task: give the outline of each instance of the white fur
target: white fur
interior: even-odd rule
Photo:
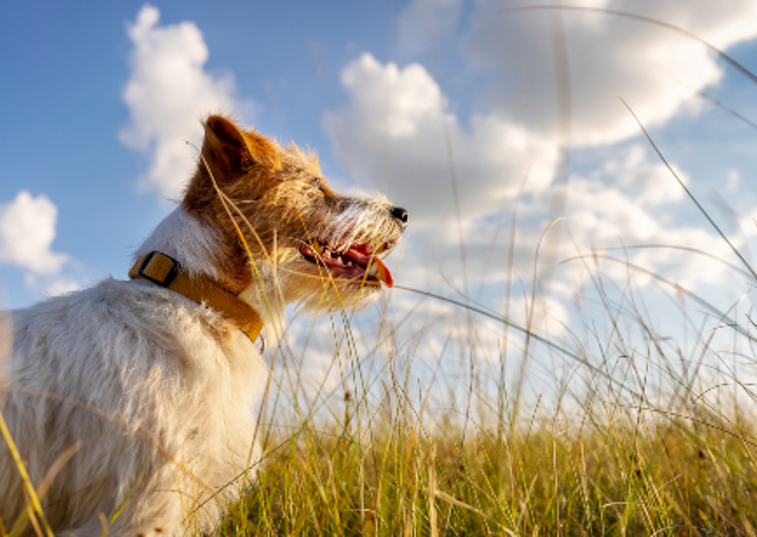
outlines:
[[[109,529],[108,535],[179,535],[188,529],[211,530],[227,507],[250,483],[260,453],[255,441],[255,407],[268,373],[253,342],[216,313],[172,291],[144,282],[107,279],[95,287],[13,312],[13,359],[11,379],[3,414],[35,486],[67,449],[79,443],[78,452],[63,466],[42,502],[51,527],[62,534],[70,532],[82,537],[102,534],[101,512],[107,519],[124,507]],[[214,276],[214,233],[177,208],[155,231],[137,253],[160,249],[191,270]],[[0,438],[0,515],[6,527],[15,521],[25,504],[19,473]]]
[[[217,280],[221,275],[217,267],[217,249],[222,240],[220,233],[207,226],[203,225],[194,218],[189,215],[179,206],[165,218],[161,222],[137,250],[134,256],[138,257],[153,251],[159,251],[180,261],[185,268],[196,274],[201,274]]]

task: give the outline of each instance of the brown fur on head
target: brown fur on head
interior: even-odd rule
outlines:
[[[364,253],[382,272],[385,268],[378,258],[391,250],[403,232],[406,219],[397,216],[399,210],[383,199],[342,195],[332,189],[322,174],[316,157],[305,153],[295,146],[286,148],[252,130],[245,131],[223,116],[213,115],[205,121],[205,135],[197,170],[188,187],[183,202],[183,209],[189,214],[217,230],[223,238],[220,272],[224,275],[220,284],[236,295],[262,284],[267,293],[275,292],[286,302],[301,302],[312,307],[353,304],[379,291],[381,280],[391,285],[391,277],[375,277],[376,267],[363,273],[355,268],[336,266],[343,261],[350,264]]]

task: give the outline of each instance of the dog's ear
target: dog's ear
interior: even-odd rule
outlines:
[[[279,153],[275,145],[263,136],[253,131],[244,132],[231,121],[221,115],[211,115],[205,122],[205,137],[202,149],[202,160],[200,166],[207,164],[210,168],[216,180],[221,180],[238,175],[252,166],[258,166],[268,170],[274,171],[281,168]]]

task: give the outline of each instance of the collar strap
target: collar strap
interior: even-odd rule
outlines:
[[[162,287],[170,289],[198,303],[206,306],[216,311],[243,331],[253,342],[259,337],[263,327],[263,323],[259,314],[249,305],[205,277],[190,274],[188,270],[182,267],[179,262],[167,255],[156,251],[152,251],[137,259],[128,274],[130,279],[144,279]]]

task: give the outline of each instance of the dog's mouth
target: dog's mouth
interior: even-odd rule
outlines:
[[[349,245],[346,249],[339,251],[332,248],[326,243],[317,239],[300,245],[299,251],[307,261],[325,267],[336,278],[352,280],[356,283],[371,283],[380,285],[382,281],[387,287],[393,287],[393,278],[389,270],[378,256],[389,249],[389,245],[385,244],[375,250],[372,245],[365,243]]]

